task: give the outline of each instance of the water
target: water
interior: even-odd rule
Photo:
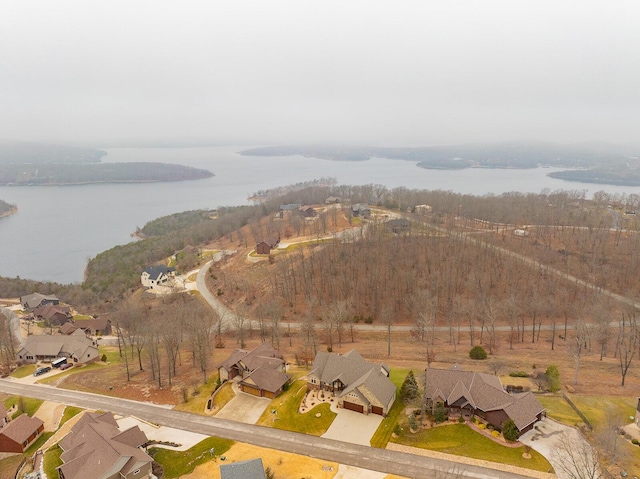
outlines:
[[[364,162],[338,162],[298,157],[249,157],[236,154],[243,148],[215,147],[214,148],[112,149],[103,160],[112,162],[153,161],[184,164],[213,171],[216,177],[199,180],[167,183],[60,186],[0,187],[0,199],[19,205],[18,213],[0,220],[0,275],[66,283],[81,282],[87,260],[104,250],[132,241],[131,233],[154,218],[182,211],[248,203],[247,197],[256,191],[323,177],[335,177],[342,184],[381,184],[390,188],[401,186],[411,188],[451,190],[456,192],[482,195],[514,191],[539,193],[542,189],[585,189],[589,195],[602,189],[610,193],[640,193],[640,188],[582,184],[549,178],[545,175],[555,169],[513,170],[470,169],[458,171],[420,169],[412,162],[376,159]]]

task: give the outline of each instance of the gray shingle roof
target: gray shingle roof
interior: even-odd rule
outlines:
[[[167,275],[171,272],[175,272],[175,268],[164,266],[166,265],[159,265],[157,266],[149,267],[144,270],[149,276],[149,279],[156,280],[163,274]]]
[[[228,464],[224,464],[220,466],[221,479],[266,479],[263,464],[261,458],[255,459]]]
[[[252,382],[260,389],[274,393],[280,390],[289,380],[290,376],[279,371],[263,367],[259,367],[248,375],[241,381],[249,383]]]

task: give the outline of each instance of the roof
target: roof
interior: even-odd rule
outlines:
[[[136,426],[121,432],[111,413],[102,414],[86,413],[73,427],[70,433],[61,440],[59,444],[63,451],[60,457],[64,463],[59,468],[66,479],[83,479],[109,477],[119,473],[124,475],[151,462],[152,458],[138,447],[147,442],[146,435]]]
[[[100,317],[102,318],[88,319],[75,319],[74,324],[77,328],[84,329],[90,329],[98,331],[104,330],[107,326],[109,322],[108,318]]]
[[[22,444],[26,441],[44,424],[42,420],[36,417],[31,417],[26,414],[23,414],[18,417],[0,429],[0,434],[1,434],[17,443]]]
[[[63,314],[70,317],[71,315],[70,308],[67,306],[63,306],[50,304],[46,304],[46,305],[36,308],[33,312],[35,316],[43,318],[47,320],[57,314]]]
[[[301,204],[297,204],[297,203],[295,204],[284,204],[280,206],[280,210],[296,210],[300,208],[301,206]]]
[[[369,211],[370,209],[367,205],[361,204],[356,204],[352,206],[352,211]]]
[[[360,386],[364,386],[383,404],[388,404],[396,393],[396,387],[383,371],[388,371],[387,366],[367,362],[354,348],[352,350],[343,355],[325,352],[318,352],[309,375],[316,375],[321,382],[330,384],[338,380],[346,386],[341,395],[347,394]]]
[[[490,374],[465,371],[458,369],[440,369],[428,368],[425,373],[426,377],[425,388],[425,397],[443,399],[450,405],[462,400],[461,407],[469,404],[475,409],[479,409],[485,412],[499,410],[504,410],[520,430],[537,420],[537,415],[545,410],[531,392],[515,395],[511,395],[505,392],[498,377]]]
[[[97,350],[92,340],[86,337],[82,331],[76,331],[72,335],[31,335],[27,337],[23,350],[36,356],[56,356],[66,354],[74,355],[79,358],[84,356],[84,352],[88,349],[92,348]]]
[[[41,305],[42,302],[45,301],[59,302],[59,299],[54,295],[43,295],[39,293],[32,293],[32,294],[19,297],[22,304],[27,306],[30,309],[36,308]]]
[[[148,267],[143,271],[149,275],[149,279],[153,280],[157,280],[162,274],[167,275],[171,272],[175,272],[175,268],[171,267],[168,267],[164,265],[157,265],[159,266]]]
[[[255,459],[228,464],[224,464],[220,466],[221,479],[266,479],[266,476],[261,458]]]
[[[77,330],[78,329],[80,329],[70,322],[65,322],[59,329],[60,333],[66,335],[70,334]]]
[[[259,367],[252,372],[241,381],[248,384],[254,383],[260,390],[268,391],[274,393],[280,390],[290,379],[289,375],[276,370],[263,367]]]
[[[281,358],[276,358],[276,352],[269,343],[263,342],[251,351],[237,349],[224,361],[218,366],[223,368],[228,371],[235,365],[241,367],[240,363],[245,366],[251,371],[263,367],[269,369],[276,369],[281,366],[284,362]]]

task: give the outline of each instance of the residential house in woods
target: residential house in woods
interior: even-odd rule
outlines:
[[[33,312],[34,317],[40,320],[46,321],[50,326],[61,326],[72,319],[71,309],[67,306],[63,306],[50,304],[36,308]]]
[[[22,453],[44,432],[44,424],[41,419],[23,414],[11,421],[8,416],[7,412],[3,404],[0,403],[0,452]]]
[[[75,319],[73,322],[73,327],[76,329],[81,329],[86,335],[90,335],[94,336],[99,335],[110,335],[112,332],[112,327],[111,322],[109,319],[102,317],[98,318],[86,319]],[[61,330],[62,333],[62,327]]]
[[[165,266],[164,265],[155,266],[146,268],[141,275],[141,282],[143,287],[151,289],[155,286],[162,285],[166,285],[171,279],[175,277],[175,268]]]
[[[512,419],[521,434],[533,428],[534,423],[542,418],[545,412],[543,407],[531,392],[510,394],[505,391],[498,376],[482,373],[463,371],[455,366],[451,369],[439,369],[427,368],[425,372],[425,391],[424,396],[428,408],[434,409],[440,403],[451,412],[461,414],[467,417],[478,417],[499,429],[506,420]]]
[[[386,365],[367,362],[356,350],[353,349],[343,355],[325,352],[318,352],[316,356],[311,370],[307,377],[307,389],[324,391],[338,397],[338,406],[365,414],[371,413],[386,416],[394,403],[396,396],[396,388],[389,378],[389,369]]]
[[[424,215],[431,213],[432,209],[433,208],[429,205],[424,204],[422,205],[416,205],[415,207],[415,211],[417,214]]]
[[[17,357],[21,361],[29,363],[34,363],[38,361],[51,361],[62,357],[66,357],[71,362],[78,364],[83,364],[91,362],[95,360],[99,357],[98,349],[96,343],[85,335],[83,331],[78,330],[69,335],[31,335],[27,337],[24,347],[18,351]]]
[[[354,217],[369,218],[371,214],[370,208],[366,205],[362,204],[356,204],[352,206],[352,213]]]
[[[270,237],[266,238],[259,242],[256,246],[256,254],[269,254],[271,250],[276,248],[280,241],[280,234],[275,234]]]
[[[335,196],[331,196],[327,198],[326,197],[325,204],[338,204],[341,202],[341,198]]]
[[[146,435],[136,425],[124,431],[120,431],[112,413],[88,413],[84,414],[71,430],[58,444],[63,451],[60,457],[63,464],[57,468],[60,479],[147,479],[152,477],[152,464],[153,460],[142,448],[148,441]]]
[[[236,349],[218,368],[219,377],[222,381],[229,380],[239,377],[239,386],[242,391],[256,396],[273,398],[280,394],[290,379],[289,375],[285,373],[285,363],[283,359],[276,356],[276,351],[267,343],[263,343],[250,351]]]
[[[265,470],[261,458],[220,465],[220,473],[221,479],[266,479]]]
[[[54,295],[43,295],[39,293],[34,293],[29,295],[23,296],[20,297],[20,301],[24,309],[28,311],[33,311],[37,308],[47,305],[59,305],[59,299]]]
[[[302,205],[300,204],[294,203],[296,204],[284,204],[280,206],[279,211],[279,217],[284,219],[285,215],[290,215],[294,212],[298,211]]]
[[[317,216],[317,212],[316,211],[312,206],[307,205],[305,206],[301,206],[299,210],[302,216],[306,218],[312,218]]]

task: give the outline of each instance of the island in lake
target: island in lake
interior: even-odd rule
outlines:
[[[14,205],[8,203],[0,199],[0,218],[3,217],[8,216],[17,212],[17,207]]]
[[[52,145],[45,145],[21,142],[0,142],[0,185],[69,185],[99,183],[132,183],[178,181],[198,179],[214,176],[211,171],[180,165],[161,163],[136,162],[130,163],[102,163],[101,158],[108,153],[101,150],[79,147]]]
[[[242,151],[241,155],[262,156],[284,156],[299,155],[304,157],[338,161],[364,161],[374,158],[414,161],[419,168],[453,170],[471,168],[512,168],[523,169],[543,167],[570,168],[570,170],[550,173],[551,177],[572,181],[633,186],[640,185],[640,145],[616,145],[601,143],[562,144],[538,142],[509,142],[505,143],[451,145],[412,148],[394,147],[294,145],[284,145],[254,148]]]

